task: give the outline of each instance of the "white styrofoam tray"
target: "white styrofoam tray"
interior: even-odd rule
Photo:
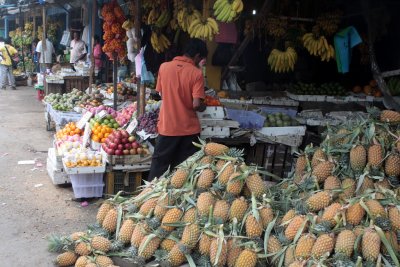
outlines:
[[[225,115],[224,107],[220,106],[209,106],[202,112],[197,112],[198,118],[201,120],[213,119],[211,120],[219,119],[224,119]]]
[[[200,135],[202,138],[209,137],[229,137],[230,135],[230,128],[228,127],[221,127],[215,126],[217,127],[202,127],[202,131],[201,131]]]
[[[63,170],[64,166],[63,167],[62,159],[61,157],[56,155],[56,151],[54,147],[48,149],[48,157],[50,160],[53,166],[55,166],[55,168],[59,170]]]
[[[275,136],[294,135],[303,136],[305,135],[306,127],[304,126],[291,126],[287,127],[263,127],[262,129],[258,130],[258,132],[266,136]]]

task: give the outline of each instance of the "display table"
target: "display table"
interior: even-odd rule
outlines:
[[[46,126],[46,130],[50,131],[51,129],[51,124],[52,120],[56,125],[57,129],[57,126],[61,126],[66,124],[70,122],[77,122],[82,117],[82,113],[72,112],[66,112],[58,111],[52,108],[50,104],[45,102],[45,112]]]

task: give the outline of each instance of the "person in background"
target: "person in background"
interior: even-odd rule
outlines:
[[[35,38],[32,43],[31,49],[32,57],[33,62],[35,67],[34,68],[34,72],[40,72],[39,63],[39,56],[37,52],[36,53],[36,48],[39,41],[39,39],[37,38]]]
[[[197,148],[191,143],[197,141],[201,130],[201,125],[196,113],[198,111],[205,111],[205,106],[203,100],[205,98],[204,85],[204,81],[202,71],[198,66],[201,60],[207,57],[208,52],[205,42],[199,39],[190,39],[187,43],[184,50],[184,55],[176,57],[171,61],[162,64],[159,69],[156,89],[162,97],[162,103],[159,115],[158,128],[159,135],[157,139],[150,171],[148,179],[151,180],[160,176],[168,170],[168,168],[172,169],[196,152]]]
[[[74,32],[74,39],[71,41],[70,46],[71,47],[70,62],[72,64],[74,64],[81,60],[84,60],[87,54],[86,44],[80,39],[80,35],[79,32]]]
[[[93,52],[95,64],[95,71],[97,78],[97,83],[100,83],[102,80],[102,72],[103,67],[102,58],[102,54],[103,54],[99,36],[96,35],[94,38],[94,47]]]
[[[7,81],[13,90],[16,90],[15,79],[13,73],[13,71],[11,57],[14,57],[18,52],[15,48],[8,43],[4,38],[0,37],[0,88],[5,90]]]
[[[46,38],[45,44],[46,43],[45,47],[44,49],[42,40],[38,42],[37,46],[36,47],[36,51],[38,54],[39,59],[40,71],[42,73],[46,72],[46,70],[51,68],[52,60],[53,55],[55,55],[55,50],[53,45],[51,41],[50,41]]]

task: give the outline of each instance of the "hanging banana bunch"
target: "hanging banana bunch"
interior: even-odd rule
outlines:
[[[212,41],[215,35],[219,33],[219,28],[217,23],[215,19],[214,19],[210,17],[206,19],[199,18],[201,19],[195,18],[197,19],[193,20],[188,29],[188,32],[191,38],[198,38],[206,40]]]
[[[316,37],[314,33],[306,33],[302,38],[304,46],[309,52],[312,55],[321,57],[321,61],[325,61],[328,62],[335,57],[335,53],[334,48],[332,45],[328,44],[327,39],[323,36],[322,35],[318,38]]]
[[[237,19],[242,11],[244,6],[242,0],[217,0],[214,4],[213,9],[214,11],[214,15],[218,21],[225,22],[231,22]]]
[[[158,53],[162,53],[171,46],[171,44],[167,37],[163,34],[162,33],[158,33],[155,31],[153,31],[150,38],[151,44],[154,50]]]
[[[177,17],[178,24],[183,31],[188,32],[188,30],[190,26],[195,19],[200,19],[202,18],[202,14],[196,9],[192,6],[188,6],[183,8],[178,12]]]
[[[271,70],[277,73],[282,73],[292,71],[294,71],[294,67],[296,62],[297,62],[297,54],[295,50],[291,47],[287,47],[286,51],[281,51],[277,49],[273,49],[270,54],[268,58],[268,65],[270,66]]]

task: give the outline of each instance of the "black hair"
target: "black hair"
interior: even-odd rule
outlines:
[[[198,54],[203,58],[207,57],[208,52],[206,44],[203,40],[196,38],[191,38],[193,39],[189,39],[184,48],[184,54],[189,56],[193,58],[194,57]]]

